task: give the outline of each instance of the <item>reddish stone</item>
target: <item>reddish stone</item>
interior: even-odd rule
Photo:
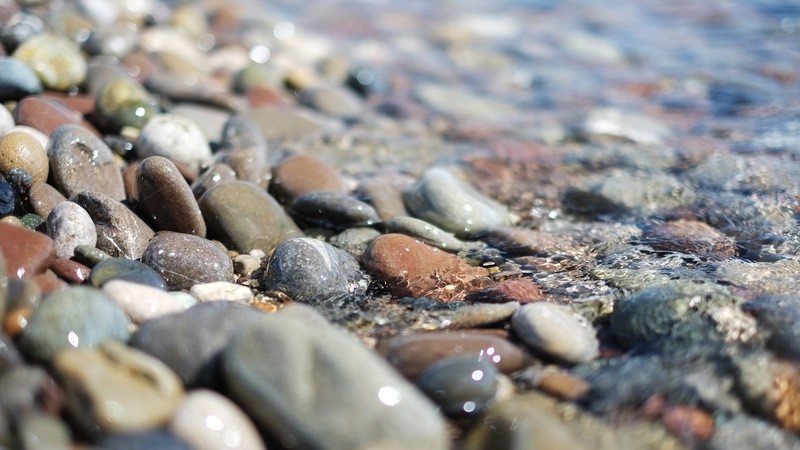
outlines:
[[[582,379],[567,373],[559,372],[553,372],[551,373],[545,373],[539,380],[538,389],[546,393],[563,400],[574,401],[581,399],[590,391],[590,385]]]
[[[64,281],[60,279],[51,271],[48,271],[33,276],[32,280],[37,283],[41,290],[43,295],[45,295],[68,287],[68,284]]]
[[[656,250],[675,251],[709,257],[722,258],[729,258],[736,255],[736,245],[734,240],[702,222],[691,220],[679,220],[654,227],[646,232],[642,242],[649,245]]]
[[[32,276],[41,273],[48,268],[56,256],[54,241],[46,235],[6,223],[0,223],[0,249],[5,257],[7,265],[8,275],[20,278]]]
[[[566,232],[550,232],[514,227],[499,227],[482,232],[481,237],[486,243],[510,256],[541,256],[577,252],[580,247],[573,236]]]
[[[665,408],[662,417],[662,422],[667,430],[675,436],[686,442],[690,442],[705,441],[713,435],[715,428],[714,418],[707,412],[695,407],[680,405],[682,406],[669,406]]]
[[[399,234],[387,234],[376,239],[370,244],[362,257],[362,262],[366,270],[384,283],[393,295],[400,297],[427,297],[442,301],[463,300],[471,292],[493,285],[494,281],[488,277],[489,271],[484,268],[471,266],[459,257],[423,243],[413,238]]]
[[[78,124],[83,126],[96,135],[100,133],[90,124],[84,120],[83,116],[80,112],[70,109],[62,103],[53,99],[40,96],[29,96],[19,102],[14,111],[14,115],[16,124],[29,126],[37,129],[43,133],[49,136],[59,127],[66,124]]]
[[[85,265],[73,260],[58,258],[51,263],[50,268],[59,278],[73,284],[80,284],[85,282],[88,278],[92,269]]]
[[[71,95],[50,91],[48,91],[42,94],[43,97],[52,99],[59,102],[68,108],[83,115],[91,114],[95,109],[95,98],[89,95]]]
[[[330,192],[345,194],[347,190],[343,181],[337,171],[324,162],[312,156],[304,155],[297,155],[284,160],[273,169],[273,178],[271,183],[270,190],[277,200],[287,203],[301,195],[313,192]]]
[[[3,328],[6,334],[13,338],[21,334],[27,325],[29,319],[33,312],[32,308],[24,307],[19,307],[7,312],[3,322]]]
[[[287,101],[280,91],[271,88],[263,87],[253,87],[247,91],[246,96],[249,105],[253,108],[268,106],[279,106],[287,104]]]
[[[475,302],[494,303],[504,303],[516,301],[522,303],[527,303],[542,300],[544,297],[538,285],[530,279],[526,278],[516,278],[502,281],[496,285],[471,293],[466,298],[467,301]]]

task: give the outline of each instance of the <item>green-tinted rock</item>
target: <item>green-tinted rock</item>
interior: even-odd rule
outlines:
[[[86,61],[79,48],[65,37],[46,33],[31,38],[18,47],[13,55],[25,63],[35,71],[45,88],[60,91],[65,91],[74,86],[80,85],[85,79],[87,72],[87,66]]]

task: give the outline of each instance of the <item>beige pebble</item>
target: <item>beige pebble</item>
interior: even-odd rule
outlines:
[[[122,308],[133,323],[139,324],[147,320],[163,316],[168,314],[181,312],[187,309],[185,302],[165,291],[145,285],[121,280],[112,280],[103,285],[102,290]]]
[[[49,163],[47,153],[45,149],[37,139],[30,135],[25,133],[12,131],[4,136],[0,140],[0,173],[6,174],[13,168],[21,168],[28,172],[32,177],[34,182],[46,182],[49,170]]]
[[[190,294],[197,298],[200,303],[215,301],[232,301],[242,303],[246,303],[253,299],[254,295],[250,288],[233,283],[225,282],[213,282],[209,283],[204,283],[196,284],[190,288]]]

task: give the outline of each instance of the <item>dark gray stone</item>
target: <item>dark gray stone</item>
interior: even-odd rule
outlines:
[[[138,261],[121,258],[112,258],[100,262],[93,267],[89,279],[90,283],[94,286],[99,288],[108,281],[117,280],[122,280],[142,284],[164,290],[168,289],[166,283],[159,273],[147,265]]]

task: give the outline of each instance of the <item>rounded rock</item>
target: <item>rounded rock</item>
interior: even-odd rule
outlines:
[[[382,234],[373,228],[362,227],[356,228],[349,228],[330,238],[329,242],[336,247],[346,251],[357,258],[361,257],[371,242]]]
[[[190,289],[194,284],[221,281],[233,281],[233,267],[232,262],[226,251],[216,244],[206,239],[194,235],[165,231],[157,234],[150,242],[142,257],[142,262],[151,267],[164,278],[170,290]]]
[[[7,272],[10,276],[22,279],[44,272],[56,257],[55,242],[45,234],[32,231],[22,227],[0,222],[0,252],[4,255],[5,259]]]
[[[136,150],[141,158],[153,156],[162,156],[186,165],[192,171],[196,173],[211,160],[211,152],[208,142],[199,126],[191,120],[181,116],[169,114],[160,114],[153,117],[142,129],[135,143]]]
[[[236,174],[230,166],[221,163],[217,163],[212,166],[195,180],[191,186],[194,197],[198,199],[210,189],[216,186],[237,180]]]
[[[110,258],[97,263],[93,268],[89,280],[92,285],[99,288],[108,282],[115,280],[120,280],[152,287],[162,291],[166,290],[166,282],[156,271],[149,266],[141,262],[124,258]]]
[[[50,136],[60,127],[67,124],[82,125],[88,130],[94,131],[93,127],[87,122],[83,118],[81,113],[66,106],[61,102],[54,99],[42,96],[28,96],[19,101],[14,111],[14,117],[18,126],[23,126],[30,130],[35,130],[46,136]]]
[[[85,209],[93,219],[97,232],[97,248],[114,257],[123,257],[129,259],[140,259],[154,233],[150,227],[128,208],[121,203],[108,196],[99,193],[83,192],[69,199]]]
[[[307,155],[297,155],[285,159],[274,168],[270,190],[280,202],[290,202],[301,195],[313,192],[332,192],[342,194],[347,192],[345,184],[336,170],[318,158]]]
[[[294,199],[287,209],[289,213],[296,221],[318,227],[339,230],[350,228],[377,225],[380,221],[377,212],[369,205],[354,198],[341,194],[330,192],[314,192],[302,195]]]
[[[47,151],[35,138],[25,133],[17,132],[11,132],[0,138],[0,174],[7,175],[12,168],[20,168],[28,172],[33,179],[34,183],[43,183],[47,181],[49,170],[49,163]]]
[[[355,119],[361,114],[363,107],[361,99],[349,91],[336,86],[324,85],[319,85],[304,90],[300,93],[299,100],[304,105],[311,107],[327,115],[343,119]]]
[[[123,311],[101,291],[94,288],[78,286],[57,291],[46,296],[39,307],[30,318],[20,340],[20,346],[27,356],[38,361],[50,361],[58,351],[69,348],[89,348],[109,340],[128,341],[130,323]]]
[[[4,135],[11,131],[15,126],[15,121],[14,117],[11,113],[5,106],[0,109],[0,136]]]
[[[518,309],[512,317],[512,327],[517,336],[527,345],[533,349],[564,362],[577,364],[591,361],[599,355],[599,343],[595,335],[594,329],[580,316],[567,307],[543,302],[526,304]]]
[[[200,303],[219,301],[230,301],[247,304],[255,297],[250,287],[240,285],[235,283],[225,282],[213,282],[209,283],[196,284],[192,287],[189,292]]]
[[[186,305],[179,299],[162,290],[137,283],[121,280],[111,280],[103,285],[102,290],[123,309],[134,324],[140,324],[148,320],[187,310]]]
[[[37,75],[28,65],[16,58],[10,57],[0,57],[0,101],[5,102],[11,100],[19,100],[27,96],[40,94],[42,91],[42,85]]]
[[[386,223],[386,231],[389,233],[398,233],[405,234],[420,240],[425,243],[449,252],[456,253],[460,251],[464,248],[464,243],[449,233],[423,220],[406,216],[402,216],[393,219]]]
[[[158,156],[152,156],[142,160],[136,168],[136,189],[140,206],[147,218],[153,222],[160,229],[206,237],[206,225],[191,189],[177,168],[169,159]]]
[[[41,182],[35,182],[29,191],[29,202],[35,213],[42,217],[47,217],[57,205],[68,200],[59,191],[47,183]]]
[[[47,217],[47,227],[48,235],[54,240],[56,248],[56,256],[59,258],[70,258],[74,256],[74,250],[77,245],[88,245],[95,246],[97,239],[97,233],[91,217],[84,209],[75,203],[67,201],[57,205]]]
[[[158,113],[158,106],[143,87],[134,80],[126,77],[120,77],[107,82],[100,91],[97,100],[96,113],[104,124],[106,129],[112,132],[116,132],[124,127],[143,128],[148,121]]]
[[[85,79],[87,72],[87,63],[79,48],[65,37],[53,34],[46,33],[32,37],[21,44],[15,51],[13,55],[33,69],[46,88],[59,91],[65,91],[74,86],[80,85]]]
[[[445,414],[456,416],[481,414],[497,393],[498,383],[498,372],[494,365],[487,361],[488,357],[484,358],[472,356],[457,356],[440,360],[428,367],[419,377],[416,383],[418,387],[437,403]]]

